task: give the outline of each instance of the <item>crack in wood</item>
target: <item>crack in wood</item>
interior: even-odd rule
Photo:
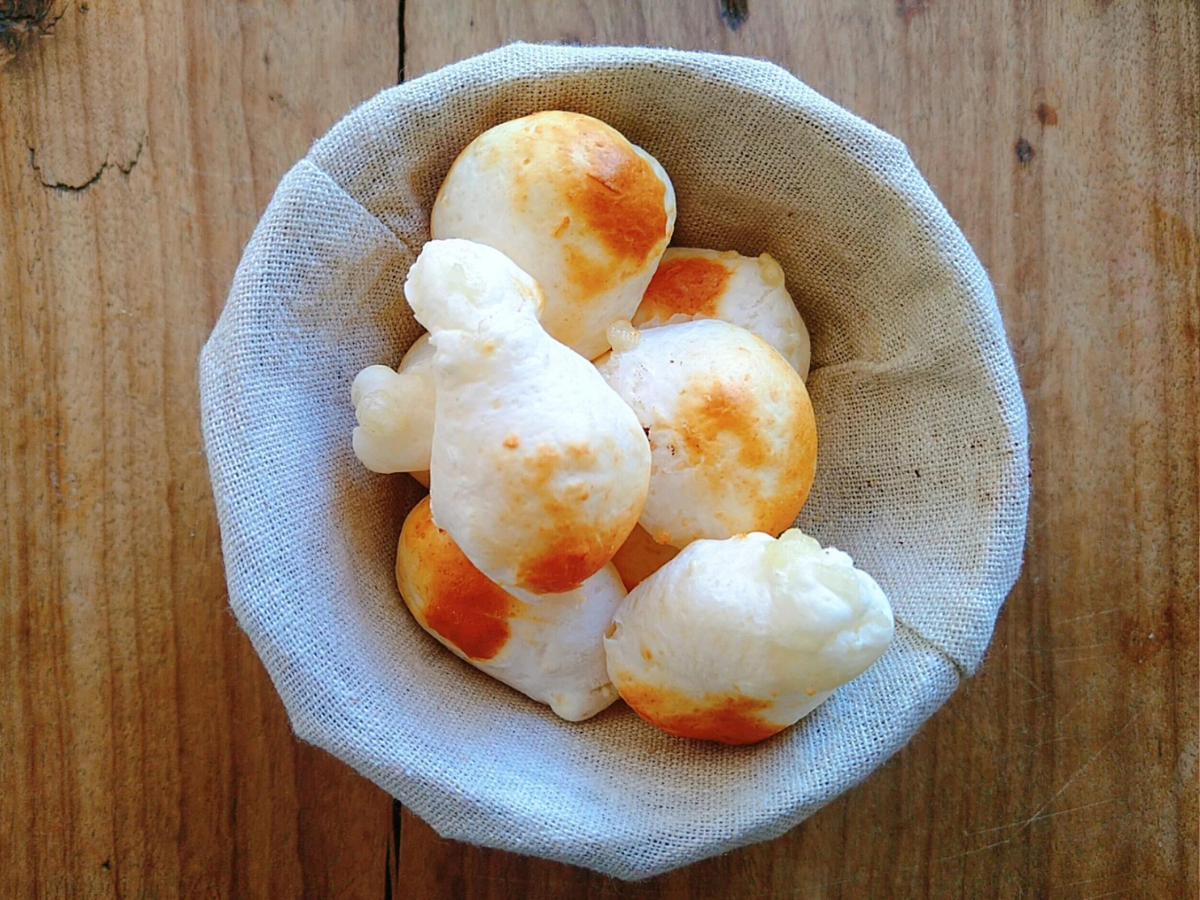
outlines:
[[[384,900],[391,900],[394,895],[394,885],[399,873],[402,826],[402,805],[399,800],[393,798],[392,803],[391,830],[391,840],[386,849]]]
[[[81,183],[76,184],[58,181],[50,181],[45,178],[41,169],[36,160],[36,151],[34,147],[27,144],[30,165],[33,169],[43,187],[61,192],[76,193],[85,191],[97,182],[110,167],[114,167],[124,175],[128,176],[137,164],[144,149],[148,135],[143,133],[132,158],[125,162],[106,159],[95,173]]]
[[[402,805],[399,800],[392,799],[391,832],[391,844],[386,850],[384,900],[392,900],[394,893],[393,884],[399,873],[402,826]],[[398,49],[397,83],[402,84],[405,79],[405,56],[406,46],[405,23],[405,12],[406,0],[397,0],[397,27]]]
[[[405,61],[405,48],[406,44],[405,29],[405,0],[398,0],[398,58],[397,83],[403,83],[405,79],[404,65]]]

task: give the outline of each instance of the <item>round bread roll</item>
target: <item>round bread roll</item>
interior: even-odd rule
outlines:
[[[777,534],[792,524],[808,496],[815,473],[817,438],[812,407],[802,379],[777,351],[746,329],[716,319],[700,319],[643,330],[635,341],[623,334],[618,342],[622,347],[596,361],[600,373],[636,414],[651,443],[652,465],[649,494],[639,522],[656,542],[681,548],[699,538],[719,539],[753,531]]]
[[[608,125],[592,117],[572,112],[546,111],[503,123],[481,134],[460,153],[443,182],[431,212],[430,229],[433,239],[465,238],[500,249],[537,280],[545,292],[547,305],[543,323],[549,334],[591,360],[607,349],[605,330],[613,320],[632,316],[673,232],[676,210],[674,190],[659,162]]]
[[[765,252],[756,258],[742,256],[734,251],[721,252],[694,248],[669,248],[665,253],[632,320],[635,327],[644,328],[701,318],[716,318],[746,328],[774,347],[805,380],[808,375],[811,351],[809,332],[786,288],[783,270],[773,257]]]
[[[396,371],[382,365],[368,366],[358,373],[351,386],[351,400],[358,422],[352,433],[352,449],[365,467],[378,473],[415,472],[429,469],[434,419],[435,391],[432,367],[434,352],[427,335],[422,335],[408,350]]]
[[[785,729],[816,708],[833,690],[858,676],[885,652],[895,631],[890,604],[878,584],[843,552],[820,545],[793,528],[778,539],[757,532],[720,541],[696,541],[631,592],[616,612],[605,643],[609,676],[623,699],[645,720],[677,736],[738,744],[754,743]]]
[[[508,592],[486,578],[463,554],[448,534],[433,523],[428,497],[418,504],[405,520],[397,547],[396,580],[403,599],[420,626],[462,659],[536,701],[547,704],[559,717],[571,721],[586,720],[611,704],[617,696],[607,676],[602,638],[614,611],[626,594],[614,567],[606,565],[572,592],[538,597],[518,591]]]
[[[428,329],[435,352],[433,368],[437,398],[430,467],[432,514],[476,567],[494,582],[539,594],[571,591],[609,562],[638,521],[649,485],[650,449],[638,420],[588,361],[546,334],[536,317],[541,292],[536,282],[501,252],[476,242],[450,240],[428,242],[409,272],[404,291],[418,321]]]

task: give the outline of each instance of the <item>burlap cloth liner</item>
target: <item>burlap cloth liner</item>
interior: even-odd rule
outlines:
[[[640,878],[784,832],[886,761],[978,665],[1021,560],[1028,494],[1025,410],[991,285],[975,256],[898,141],[837,107],[774,65],[748,59],[660,50],[513,45],[384,91],[343,119],[283,179],[244,253],[226,307],[201,356],[202,418],[233,609],[267,667],[300,737],[332,752],[395,796],[445,836],[586,866],[623,878]],[[548,107],[584,111],[612,124],[663,162],[679,194],[675,244],[774,254],[813,334],[814,370],[809,382],[821,439],[816,486],[798,522],[806,531],[851,553],[887,590],[899,620],[896,641],[885,657],[796,728],[759,745],[740,749],[675,739],[646,725],[621,704],[583,725],[571,725],[452,657],[417,627],[400,602],[393,576],[395,544],[403,517],[421,493],[407,477],[371,475],[352,456],[348,387],[361,366],[397,360],[419,332],[402,297],[403,277],[427,235],[427,212],[448,165],[473,136],[503,120]]]

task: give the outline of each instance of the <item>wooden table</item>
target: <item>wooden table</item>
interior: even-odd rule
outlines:
[[[1190,0],[958,0],[750,0],[633,0],[407,0],[118,3],[114,0],[0,0],[0,469],[3,479],[0,642],[0,897],[98,897],[788,897],[1084,898],[1197,896],[1198,149],[1200,145],[1200,8]],[[901,137],[993,276],[1029,403],[1034,479],[1025,572],[1005,607],[985,666],[888,766],[784,837],[638,885],[623,884],[582,870],[446,842],[346,766],[292,738],[282,706],[229,610],[197,416],[196,356],[217,316],[241,250],[281,174],[342,114],[380,88],[514,38],[669,45],[770,57],[839,103]]]

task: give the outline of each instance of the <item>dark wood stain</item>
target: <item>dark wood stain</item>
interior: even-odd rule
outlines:
[[[1028,140],[1023,137],[1018,139],[1014,146],[1014,150],[1018,161],[1022,166],[1026,165],[1031,161],[1035,154],[1035,150]]]
[[[52,33],[54,27],[62,14],[52,17],[53,0],[3,0],[0,4],[0,66],[12,58],[31,40],[37,36]]]
[[[1141,665],[1156,657],[1170,647],[1172,636],[1172,611],[1169,606],[1155,614],[1126,615],[1122,617],[1120,637],[1121,650],[1126,659],[1135,664]]]
[[[1036,114],[1039,121],[1043,126],[1052,127],[1058,125],[1058,119],[1057,110],[1052,106],[1044,102],[1040,102],[1036,108]]]
[[[719,0],[720,15],[723,22],[728,29],[736,32],[747,19],[749,15],[749,0]]]
[[[931,3],[931,0],[895,0],[895,9],[896,13],[903,21],[906,24],[910,23],[914,18],[926,12]]]

